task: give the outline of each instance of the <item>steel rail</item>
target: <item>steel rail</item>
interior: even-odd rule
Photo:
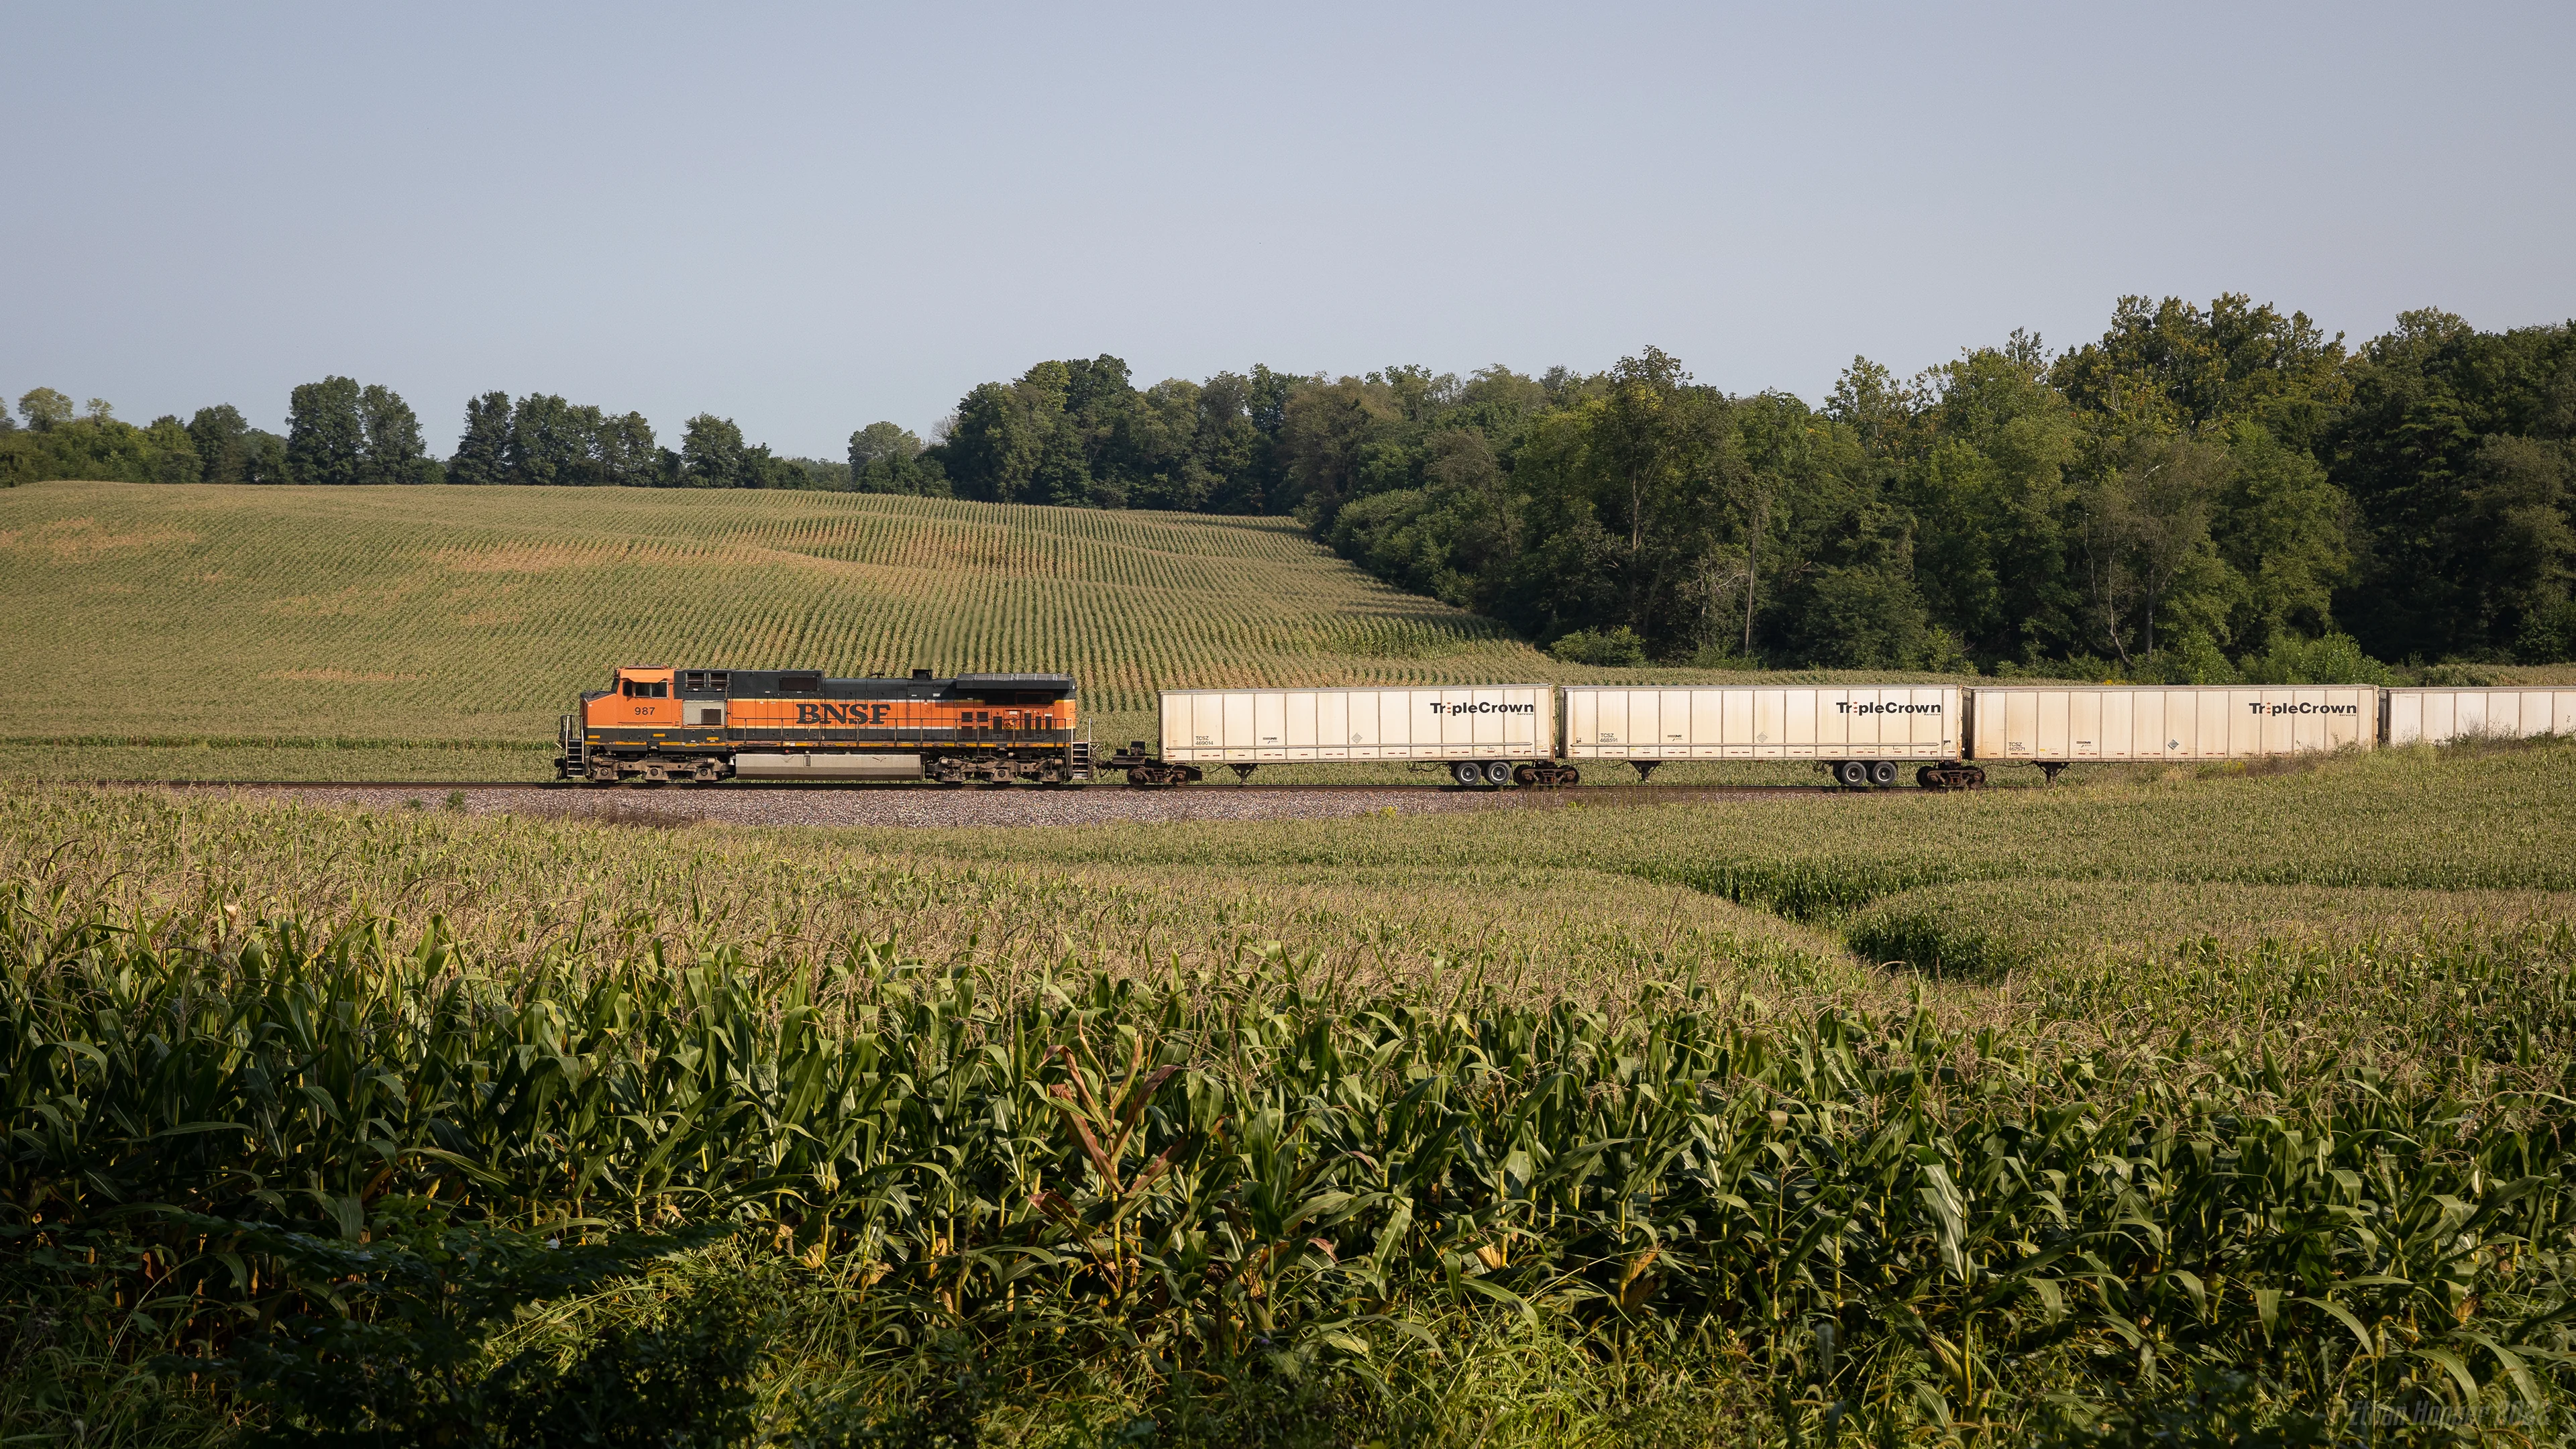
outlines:
[[[1509,795],[1542,798],[1604,797],[1630,795],[1701,795],[1756,796],[1802,794],[1869,795],[1924,791],[1910,784],[1884,788],[1853,788],[1836,785],[1763,785],[1626,783],[1556,787],[1524,786],[1467,788],[1451,784],[1382,783],[1201,782],[1183,785],[1133,785],[1119,779],[1046,786],[1015,782],[947,784],[909,781],[742,781],[603,784],[583,781],[77,779],[21,778],[11,783],[104,788],[265,789],[407,789],[427,792],[537,789],[573,793],[652,793],[859,792],[906,793],[1023,791],[1031,793],[1091,789],[1131,791],[1376,793],[1420,791],[1469,795]]]

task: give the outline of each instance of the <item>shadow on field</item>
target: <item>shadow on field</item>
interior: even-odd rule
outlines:
[[[702,822],[696,816],[650,806],[613,795],[596,796],[579,795],[516,813],[535,818],[662,830],[689,828]]]

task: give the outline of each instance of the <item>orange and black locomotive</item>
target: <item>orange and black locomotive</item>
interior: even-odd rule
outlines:
[[[815,671],[621,667],[606,690],[583,694],[578,711],[560,719],[558,778],[587,781],[890,780],[1059,784],[1091,779],[1090,743],[1077,737],[1076,683],[1070,676],[1050,674],[965,674],[943,679],[918,669],[908,678],[828,678]]]

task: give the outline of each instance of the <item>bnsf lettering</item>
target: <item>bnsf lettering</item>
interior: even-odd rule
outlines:
[[[796,723],[800,725],[881,725],[886,723],[890,707],[887,703],[866,704],[798,703]]]
[[[1907,703],[1837,701],[1837,713],[1869,715],[1910,714],[1926,714],[1937,715],[1943,712],[1943,706],[1938,703],[1919,704]]]
[[[2248,706],[2254,716],[2311,715],[2356,715],[2360,712],[2358,704],[2282,703],[2267,704],[2257,700]]]
[[[1433,715],[1502,714],[1535,714],[1536,706],[1531,703],[1506,703],[1486,701],[1452,705],[1433,700],[1428,706]]]

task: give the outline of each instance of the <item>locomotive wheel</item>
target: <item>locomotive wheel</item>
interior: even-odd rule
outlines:
[[[1483,772],[1479,765],[1471,761],[1459,761],[1452,764],[1450,768],[1452,779],[1461,787],[1474,788],[1482,784]]]

